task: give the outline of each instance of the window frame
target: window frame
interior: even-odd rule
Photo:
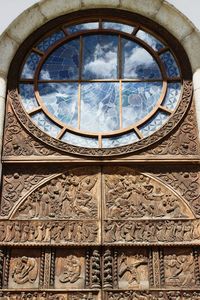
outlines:
[[[79,155],[100,157],[103,156],[118,156],[136,152],[146,148],[155,143],[157,143],[172,131],[181,121],[184,117],[190,104],[192,96],[192,72],[187,54],[181,45],[167,30],[148,19],[137,14],[131,13],[126,11],[109,9],[91,9],[93,10],[80,11],[63,16],[51,21],[44,25],[30,36],[20,47],[15,56],[11,64],[8,79],[8,98],[11,102],[11,104],[17,117],[20,122],[31,135],[52,147],[65,152]],[[135,26],[135,34],[140,28],[145,30],[146,32],[153,33],[154,36],[168,45],[175,58],[180,58],[176,61],[181,71],[183,91],[181,97],[182,98],[178,107],[166,124],[150,136],[131,144],[114,148],[90,148],[75,146],[66,143],[51,137],[34,125],[23,109],[18,92],[18,79],[23,63],[25,57],[33,46],[47,35],[66,24],[69,26],[75,23],[86,22],[90,22],[98,18],[109,19],[113,21],[125,23],[129,25]],[[93,16],[90,18],[86,17],[89,15]]]

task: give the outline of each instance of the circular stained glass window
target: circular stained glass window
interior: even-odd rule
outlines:
[[[52,137],[63,142],[71,145],[89,148],[113,148],[136,143],[150,136],[163,127],[177,109],[181,97],[182,87],[181,72],[174,54],[162,39],[156,37],[141,27],[109,20],[98,20],[92,22],[67,25],[56,31],[46,36],[38,42],[34,46],[27,56],[23,65],[19,82],[19,92],[24,109],[36,126]]]

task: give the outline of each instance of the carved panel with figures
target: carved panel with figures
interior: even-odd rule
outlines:
[[[30,252],[32,253],[27,253],[27,249],[13,249],[11,252],[10,266],[9,277],[8,288],[13,288],[17,289],[24,288],[34,289],[39,287],[39,281],[40,259],[40,253],[39,249],[35,249]]]
[[[200,220],[194,205],[198,198],[199,192],[199,171],[197,166],[191,167],[193,171],[188,176],[183,166],[181,173],[178,167],[172,172],[165,167],[159,168],[149,165],[141,166],[136,169],[121,166],[109,167],[90,167],[70,168],[66,170],[65,166],[60,166],[50,169],[35,165],[29,175],[24,167],[18,168],[15,164],[13,176],[10,169],[4,170],[2,192],[4,196],[1,207],[0,230],[0,246],[4,248],[0,252],[0,282],[2,282],[2,297],[11,300],[15,299],[38,300],[54,299],[59,300],[121,300],[125,299],[154,300],[194,299],[200,292]],[[9,199],[9,190],[13,191]]]
[[[64,250],[60,249],[56,251],[55,270],[55,288],[59,289],[83,289],[85,286],[85,255],[84,251],[78,250],[80,251],[74,250]]]

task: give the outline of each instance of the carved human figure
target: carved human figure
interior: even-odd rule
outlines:
[[[60,282],[65,283],[70,283],[72,284],[79,280],[81,277],[81,265],[80,261],[76,256],[72,255],[71,255],[67,257],[64,263],[64,270],[62,274],[61,274],[59,278]]]
[[[119,277],[121,278],[125,278],[125,279],[128,283],[129,287],[132,286],[139,286],[141,278],[141,270],[138,269],[139,267],[148,265],[147,264],[147,258],[142,255],[137,255],[129,262],[127,256],[126,258],[125,254],[122,254],[119,263]]]
[[[32,283],[36,280],[38,271],[38,267],[37,264],[36,259],[24,256],[23,257],[15,259],[13,262],[13,266],[12,275],[13,280],[18,284],[23,284],[28,283],[26,282]]]
[[[169,284],[176,285],[188,286],[194,282],[194,268],[193,264],[194,264],[192,255],[182,255],[176,256],[176,254],[172,254],[174,255],[169,255],[165,261],[166,271],[166,280],[167,280]]]

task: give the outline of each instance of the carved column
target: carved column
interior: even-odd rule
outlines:
[[[98,290],[101,286],[101,257],[99,252],[100,251],[95,249],[92,254],[91,263],[91,267],[92,269],[91,274],[92,272],[91,285],[93,289],[97,288]]]
[[[48,247],[45,251],[45,265],[44,280],[44,284],[43,282],[44,288],[49,288],[50,280],[51,264],[51,249],[49,248]]]
[[[104,268],[103,275],[103,287],[106,288],[112,288],[113,286],[112,269],[113,269],[112,260],[112,253],[110,249],[107,249],[104,254],[103,259],[103,264]]]
[[[154,285],[155,287],[159,287],[160,285],[160,263],[159,250],[158,248],[154,248],[153,251],[153,271],[154,281]]]
[[[0,289],[2,289],[3,285],[3,273],[4,259],[4,250],[2,247],[0,250]]]
[[[199,258],[199,252],[197,248],[194,248],[193,251],[194,258],[195,270],[196,284],[199,285],[200,285],[200,273]]]
[[[4,288],[8,288],[9,273],[10,263],[10,251],[9,247],[6,251],[5,264],[4,280],[3,286]]]

